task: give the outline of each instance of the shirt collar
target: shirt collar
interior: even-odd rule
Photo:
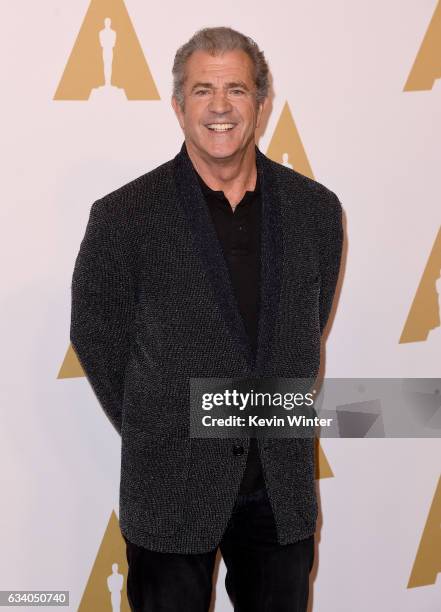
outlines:
[[[221,190],[214,190],[209,187],[203,180],[199,174],[195,170],[200,185],[202,190],[205,195],[213,197],[225,202],[226,198],[224,192]],[[247,190],[243,197],[248,199],[252,196],[254,196],[260,193],[259,179],[257,177],[256,185],[254,190]]]
[[[205,195],[209,195],[218,199],[222,201],[226,200],[223,190],[214,190],[209,187],[198,173],[192,163],[192,166],[197,177],[202,190]],[[251,191],[247,190],[243,197],[247,197],[247,199],[255,195],[260,194],[261,189],[259,179],[259,174],[257,171],[256,187]],[[182,149],[185,154],[188,158],[191,164],[191,158],[188,155],[186,146],[184,141]]]

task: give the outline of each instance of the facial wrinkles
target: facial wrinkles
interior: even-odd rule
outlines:
[[[210,79],[206,77],[206,82],[211,82],[215,88],[207,94],[208,99],[201,98],[205,101],[205,112],[202,113],[201,122],[205,125],[211,123],[221,123],[225,124],[232,123],[236,124],[241,123],[243,119],[243,115],[241,111],[248,104],[247,93],[244,94],[244,98],[239,97],[236,99],[229,97],[228,89],[225,89],[225,83],[231,83],[239,81],[236,74],[229,76],[220,76]]]
[[[238,63],[232,66],[230,61],[227,68],[215,57],[212,64],[205,66],[204,70],[197,74],[194,81],[201,82],[211,82],[216,90],[212,94],[216,94],[220,91],[227,95],[229,91],[224,91],[225,84],[230,83],[236,83],[240,81],[246,84],[249,90],[253,87],[251,77],[248,70],[244,67],[243,62]]]

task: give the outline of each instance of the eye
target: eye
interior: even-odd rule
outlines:
[[[239,96],[245,93],[244,90],[240,89],[232,89],[234,90],[230,90],[233,95],[237,95]]]
[[[204,89],[206,90],[196,90],[195,95],[200,96],[202,96],[206,94],[210,90]]]

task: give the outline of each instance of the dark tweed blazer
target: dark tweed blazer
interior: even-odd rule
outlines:
[[[199,553],[211,550],[219,543],[235,503],[247,458],[249,439],[189,439],[189,378],[257,376],[316,377],[319,368],[321,336],[331,308],[340,266],[342,243],[342,207],[336,195],[321,184],[270,160],[256,147],[256,160],[262,191],[262,236],[261,303],[257,355],[254,361],[220,245],[184,143],[178,156],[94,202],[75,264],[72,281],[71,342],[102,408],[121,436],[120,529],[131,542],[162,552]],[[279,542],[283,545],[306,537],[315,532],[317,509],[314,475],[314,442],[310,439],[273,439],[258,440],[268,494],[274,512]],[[231,450],[235,442],[244,445],[245,453],[237,457]]]

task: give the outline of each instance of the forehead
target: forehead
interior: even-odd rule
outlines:
[[[227,51],[220,55],[212,55],[205,51],[199,50],[193,53],[186,62],[185,70],[186,78],[186,84],[189,85],[197,81],[201,81],[208,82],[216,80],[227,80],[229,81],[242,80],[251,87],[254,85],[253,64],[251,59],[246,52],[239,50]]]

